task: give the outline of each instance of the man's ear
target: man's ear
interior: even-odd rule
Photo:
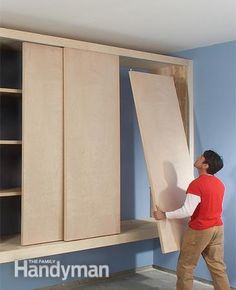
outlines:
[[[206,171],[209,167],[210,166],[206,163],[203,164],[205,170],[206,168]]]

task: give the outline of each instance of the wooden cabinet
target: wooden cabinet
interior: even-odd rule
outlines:
[[[143,221],[120,221],[120,129],[119,74],[120,66],[153,74],[165,75],[173,77],[181,112],[190,155],[193,156],[193,113],[192,90],[192,61],[184,59],[62,38],[0,28],[0,43],[3,43],[4,51],[1,55],[0,98],[0,209],[1,213],[0,228],[0,237],[4,240],[0,244],[0,251],[4,262],[19,259],[29,258],[110,245],[158,237],[156,222],[151,219]],[[20,233],[22,238],[16,237],[9,237],[5,235]],[[60,240],[56,243],[46,243]]]
[[[119,72],[119,57],[107,54],[29,43],[23,43],[22,50],[23,89],[22,104],[22,141],[2,140],[1,143],[16,144],[22,142],[22,185],[20,190],[14,188],[3,191],[5,195],[15,195],[22,191],[21,222],[21,245],[27,245],[62,240],[73,240],[120,233],[120,143]],[[10,126],[5,124],[2,131]]]

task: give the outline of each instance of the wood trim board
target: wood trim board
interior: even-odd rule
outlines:
[[[154,53],[146,52],[130,49],[111,46],[107,45],[99,44],[61,37],[46,35],[41,34],[11,29],[3,28],[0,27],[0,38],[7,38],[20,41],[27,42],[31,42],[48,45],[54,45],[60,47],[74,48],[83,50],[92,51],[110,54],[114,55],[152,61],[163,63],[171,63],[179,65],[188,65],[189,61],[187,59],[170,56],[163,55]]]
[[[184,201],[186,188],[193,178],[193,168],[190,156],[185,133],[174,82],[172,77],[132,71],[129,72],[138,120],[150,182],[152,192],[153,204],[158,206],[164,211],[170,211],[181,207]],[[186,225],[186,220],[164,220],[158,222],[158,229],[161,245],[162,252],[166,253],[179,250],[181,238]]]

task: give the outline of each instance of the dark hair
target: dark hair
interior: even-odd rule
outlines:
[[[208,166],[207,173],[211,174],[215,174],[216,173],[223,168],[223,159],[215,152],[211,150],[206,150],[203,154],[204,158],[205,156],[205,161],[204,163],[208,164]]]

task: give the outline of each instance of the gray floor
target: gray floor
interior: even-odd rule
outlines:
[[[73,290],[132,290],[175,290],[176,276],[173,274],[168,273],[154,269],[149,269],[139,273],[127,276],[117,278],[113,278],[108,281],[100,282],[93,285],[79,286],[74,285],[69,287],[67,285],[66,289]],[[193,290],[209,290],[214,288],[209,285],[204,284],[200,282],[195,281]]]

